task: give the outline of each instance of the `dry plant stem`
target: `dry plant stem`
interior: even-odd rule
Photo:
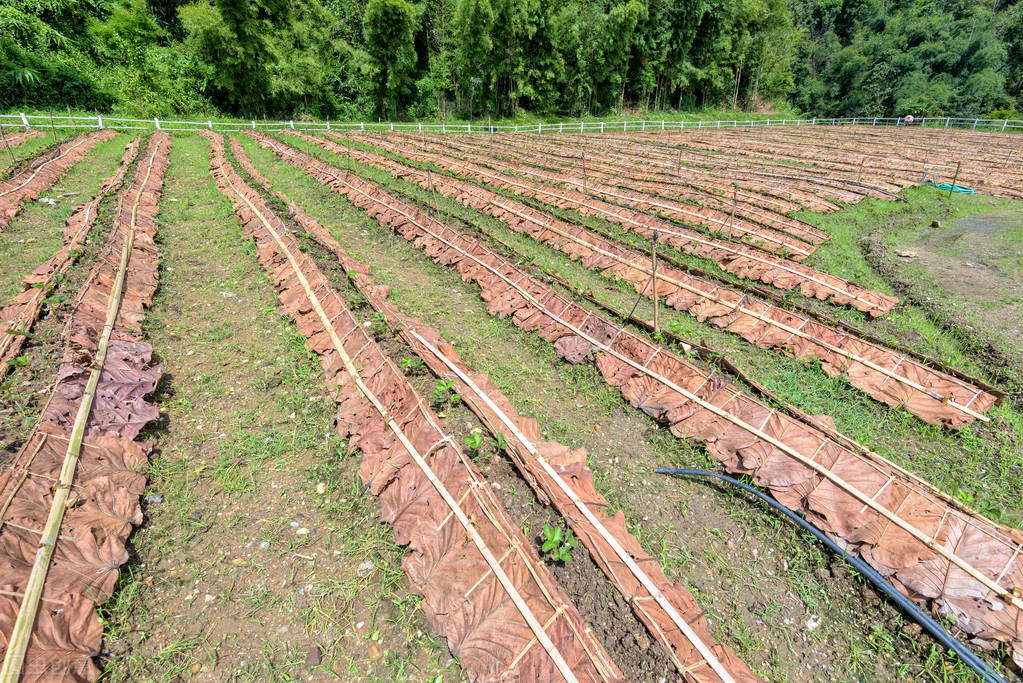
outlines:
[[[278,233],[245,195],[237,190],[228,178],[232,189],[260,219],[287,259],[300,282],[346,368],[360,392],[370,401],[385,420],[390,430],[406,449],[459,521],[533,632],[537,640],[551,658],[557,668],[567,681],[574,683],[577,679],[568,664],[519,593],[499,562],[457,502],[376,396],[364,383],[358,371],[337,335],[331,322],[294,257]]]
[[[4,144],[10,158],[12,164],[15,163],[15,158],[6,137],[6,135],[3,130],[3,126],[0,124],[0,138],[2,138]]]
[[[132,207],[131,222],[126,233],[117,274],[109,299],[105,322],[94,359],[94,363],[75,418],[62,468],[47,521],[44,527],[34,563],[0,672],[0,683],[16,683],[20,675],[24,657],[31,639],[31,635],[50,562],[66,508],[66,504],[75,473],[86,426],[116,320],[134,239],[137,213],[142,195],[141,188]],[[144,188],[151,174],[153,161],[159,148],[154,146],[145,180],[141,183]]]

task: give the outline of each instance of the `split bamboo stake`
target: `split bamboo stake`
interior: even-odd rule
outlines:
[[[734,229],[732,225],[734,221],[734,219],[737,203],[737,182],[733,182],[733,200],[728,225],[729,229]]]
[[[660,331],[659,324],[659,298],[657,292],[657,251],[658,231],[654,230],[651,242],[651,253],[652,269],[651,273],[652,287],[652,295],[654,306],[654,329],[655,335],[659,335]]]
[[[791,447],[734,415],[688,391],[671,380],[624,355],[583,331],[583,325],[575,326],[545,306],[532,295],[497,269],[420,224],[414,217],[399,208],[390,206],[349,183],[345,183],[354,191],[406,217],[409,221],[434,238],[465,256],[493,274],[515,290],[536,309],[564,326],[597,348],[656,380],[691,401],[777,448],[830,481],[862,503],[884,517],[930,549],[967,573],[1005,601],[1023,610],[1023,600],[1008,591],[986,576],[970,564],[944,548],[934,540],[826,467],[803,455]]]
[[[155,157],[160,147],[158,143],[153,146],[146,175],[136,194],[117,272],[109,298],[105,324],[99,339],[92,369],[75,418],[57,485],[54,489],[54,496],[19,611],[12,631],[0,674],[0,683],[16,683],[20,676],[25,654],[29,644],[50,562],[62,523],[71,486],[74,478],[86,426],[120,306],[129,261],[134,243],[137,215],[143,191],[150,178]]]
[[[960,171],[961,165],[961,161],[957,163],[956,171],[952,181],[947,199],[951,199],[951,197],[954,191],[956,186],[956,182]]]
[[[374,407],[385,421],[392,432],[426,476],[461,524],[524,619],[561,674],[570,682],[578,681],[569,665],[519,593],[499,562],[478,532],[475,526],[414,445],[377,397],[364,382],[337,334],[330,319],[301,269],[296,259],[281,237],[266,218],[245,195],[235,188],[229,177],[225,174],[228,183],[232,189],[260,219],[265,228],[277,243],[306,293],[307,298],[314,309],[347,371],[360,392]]]
[[[587,178],[586,165],[585,150],[581,154],[582,166],[583,188],[583,193],[586,194],[587,192]]]
[[[0,124],[0,135],[9,155],[12,165],[15,163],[15,158],[11,149],[9,143],[3,130],[3,126],[4,125]]]

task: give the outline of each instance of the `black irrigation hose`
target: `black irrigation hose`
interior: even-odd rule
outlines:
[[[957,654],[961,660],[977,673],[983,681],[990,683],[1007,683],[1003,678],[960,641],[951,635],[936,621],[923,611],[911,600],[899,591],[861,558],[848,555],[828,536],[794,512],[762,492],[732,477],[711,471],[671,468],[653,468],[655,473],[673,475],[716,478],[739,487],[755,496],[783,514],[820,541],[867,578],[875,587],[888,596],[940,643]]]

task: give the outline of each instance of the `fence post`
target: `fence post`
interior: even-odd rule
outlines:
[[[363,133],[365,130],[365,122],[360,122],[360,129]]]
[[[975,130],[978,124],[979,120],[980,119],[975,119],[972,129]]]
[[[154,117],[154,121],[155,127],[156,130],[160,130],[160,126],[159,121],[157,117]]]
[[[816,125],[816,118],[814,118],[811,125]]]
[[[1003,125],[1001,129],[1001,132],[1004,132],[1007,125],[1008,120],[1007,119],[1003,121]]]
[[[604,133],[604,125],[605,125],[603,121],[600,122],[600,127],[601,133]]]
[[[542,134],[542,128],[543,124],[541,121],[538,125],[538,134]]]
[[[645,132],[645,121],[646,120],[642,121],[641,132]]]
[[[562,122],[560,123],[559,124],[559,133],[563,133],[564,131],[564,127],[563,129],[564,123]]]
[[[584,131],[584,124],[581,120],[580,122],[580,133],[583,133]]]
[[[442,134],[446,134],[446,122],[442,122]]]
[[[290,128],[294,130],[294,123],[292,119],[291,121],[289,121]]]
[[[25,127],[26,131],[27,130],[31,127],[30,126],[25,114],[23,112],[19,112],[22,122]]]
[[[254,131],[256,128],[256,124],[255,120],[252,120],[251,123],[251,127]]]
[[[103,124],[101,116],[97,114],[96,118],[97,120],[97,129],[102,130],[103,128]]]
[[[950,117],[946,117],[945,128],[947,129],[949,126],[950,121]]]
[[[209,129],[212,130],[213,130],[213,125],[211,120],[208,120],[207,123]]]
[[[680,130],[684,130],[684,120],[680,120]]]
[[[418,132],[422,132],[422,121],[418,122]]]

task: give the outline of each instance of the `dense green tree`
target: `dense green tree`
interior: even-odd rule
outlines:
[[[1004,0],[689,0],[674,2],[647,0],[163,0],[0,0],[0,100],[7,106],[61,107],[65,105],[164,116],[171,113],[218,112],[246,117],[312,115],[338,117],[514,116],[524,111],[542,115],[606,114],[628,108],[761,107],[786,100],[809,115],[1011,115],[1023,86],[1023,2]]]
[[[800,87],[794,91],[794,101],[801,109],[823,115],[903,115],[930,116],[953,115],[982,116],[996,108],[1010,106],[1017,91],[1008,80],[1014,72],[1013,39],[1001,40],[998,35],[1008,36],[1013,20],[1009,11],[1000,17],[993,2],[967,2],[963,0],[795,0],[794,8],[796,20],[807,28],[793,76]]]
[[[416,57],[414,39],[420,18],[420,10],[404,0],[368,0],[363,20],[363,38],[368,59],[365,74],[370,80],[375,98],[377,112],[382,115],[397,118],[400,108],[404,108],[413,92]]]

